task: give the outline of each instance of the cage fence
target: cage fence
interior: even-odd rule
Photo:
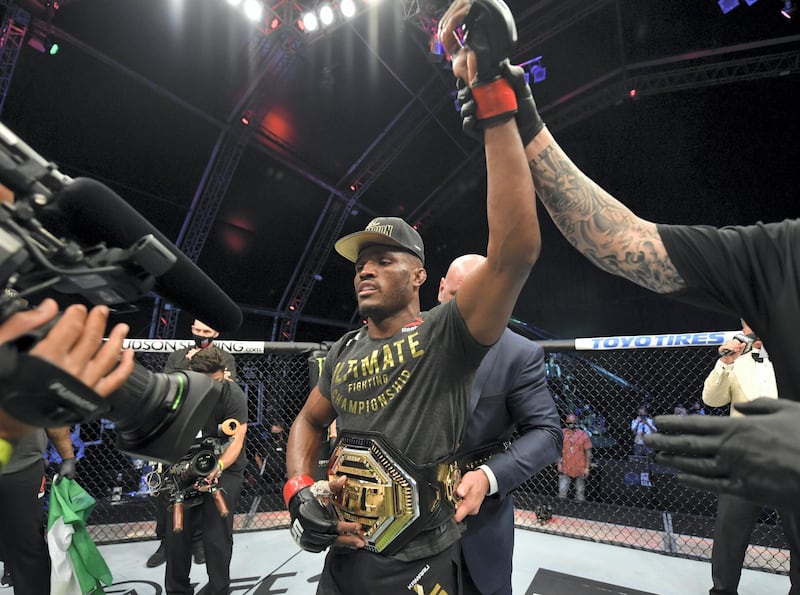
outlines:
[[[690,334],[578,339],[571,341],[540,341],[546,352],[547,382],[563,423],[570,413],[577,417],[577,426],[589,435],[592,446],[592,461],[582,496],[573,480],[565,497],[559,497],[559,475],[554,464],[524,483],[515,494],[516,522],[518,527],[695,559],[710,560],[717,503],[715,494],[690,489],[678,482],[675,470],[654,463],[652,452],[635,442],[640,407],[653,417],[664,414],[709,415],[729,415],[729,407],[711,408],[702,403],[703,383],[717,359],[717,347],[732,333],[694,333]],[[787,574],[790,558],[776,511],[765,508],[752,534],[745,562],[745,567]]]
[[[548,385],[563,421],[570,412],[578,417],[578,426],[589,434],[593,452],[591,469],[581,501],[572,487],[564,499],[559,497],[557,465],[549,466],[521,486],[515,493],[516,523],[521,528],[697,559],[710,559],[717,496],[680,485],[673,470],[655,464],[651,453],[635,446],[632,423],[640,407],[646,407],[650,415],[673,413],[680,405],[690,414],[728,415],[727,408],[708,408],[701,400],[703,382],[716,360],[717,347],[730,333],[697,333],[689,335],[539,341],[545,349]],[[235,354],[239,383],[248,398],[249,420],[245,447],[248,461],[234,523],[236,532],[288,528],[289,519],[280,493],[286,478],[285,452],[288,430],[316,379],[326,346],[314,344],[221,341],[216,343]],[[114,424],[102,420],[74,427],[72,434],[79,463],[79,480],[98,503],[89,520],[89,530],[97,543],[154,539],[157,498],[147,481],[156,464],[124,455],[115,449]],[[788,550],[775,510],[765,509],[752,535],[745,566],[778,573],[788,573]],[[138,362],[153,372],[162,371],[169,353],[190,343],[183,341],[128,340]],[[45,456],[55,471],[60,460],[52,448]]]

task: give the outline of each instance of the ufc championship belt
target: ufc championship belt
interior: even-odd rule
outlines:
[[[361,523],[367,543],[364,549],[389,556],[395,553],[421,532],[438,526],[454,514],[456,501],[455,490],[461,477],[456,462],[439,462],[424,466],[415,464],[376,433],[342,431],[331,455],[328,470],[329,480],[341,475],[347,475],[347,481],[342,491],[330,498],[340,520]]]

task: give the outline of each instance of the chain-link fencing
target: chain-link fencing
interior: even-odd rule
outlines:
[[[710,559],[716,503],[714,494],[691,490],[678,483],[672,470],[654,463],[652,453],[635,446],[633,424],[641,406],[652,416],[674,412],[676,407],[684,407],[688,414],[728,415],[728,408],[704,408],[701,398],[703,381],[713,367],[724,333],[544,341],[548,383],[563,421],[570,412],[577,416],[579,426],[591,436],[593,458],[583,500],[577,500],[573,485],[566,498],[558,498],[558,475],[555,463],[521,486],[515,495],[517,527],[698,559]],[[280,492],[285,481],[285,451],[287,432],[317,376],[325,345],[221,341],[217,344],[235,354],[239,383],[248,398],[249,418],[246,448],[248,463],[234,525],[236,531],[288,528],[289,521]],[[131,458],[114,449],[114,425],[104,420],[75,427],[73,437],[79,458],[79,481],[99,502],[90,519],[90,529],[97,543],[154,538],[156,499],[146,480],[155,467],[151,462]],[[747,567],[778,572],[788,572],[788,550],[775,512],[766,508],[752,535],[746,562]],[[162,371],[169,353],[188,344],[182,341],[129,340],[141,364],[153,371]],[[57,465],[57,455],[49,451],[48,458]]]
[[[306,343],[276,343],[217,341],[217,345],[234,353],[237,370],[237,382],[246,395],[248,404],[248,426],[245,445],[247,460],[242,491],[235,514],[234,528],[237,532],[288,527],[289,521],[281,493],[286,479],[285,449],[289,428],[306,399],[312,379],[316,381],[319,358],[324,358],[325,346]],[[74,447],[79,458],[79,481],[98,502],[90,518],[90,530],[96,542],[103,543],[154,538],[158,509],[158,476],[167,470],[154,462],[130,457],[117,450],[114,424],[105,419],[96,422],[75,426],[72,433]],[[170,352],[192,344],[185,341],[132,339],[127,342],[136,352],[136,361],[151,371],[162,372]],[[51,447],[46,456],[56,470],[60,459]]]
[[[702,403],[703,384],[717,358],[717,347],[730,333],[699,333],[695,334],[605,338],[539,342],[545,348],[548,383],[563,423],[569,414],[576,414],[578,427],[591,436],[592,460],[581,501],[573,479],[565,498],[559,497],[559,476],[556,465],[550,466],[521,486],[515,495],[517,527],[705,560],[710,559],[717,502],[714,494],[690,489],[677,482],[675,470],[654,463],[651,451],[636,443],[636,434],[649,418],[660,414],[729,415],[729,407],[711,408]],[[784,573],[789,571],[787,546],[775,510],[765,509],[752,534],[745,563],[746,567]],[[642,420],[639,408],[647,409]]]

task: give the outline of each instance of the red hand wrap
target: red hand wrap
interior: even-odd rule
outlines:
[[[471,92],[476,104],[476,119],[480,121],[511,113],[516,112],[517,108],[517,101],[515,91],[509,82],[504,78],[498,78],[490,83],[479,85],[471,88]]]
[[[292,478],[287,481],[283,489],[283,495],[286,506],[288,506],[292,496],[302,489],[313,485],[314,481],[312,477],[306,474],[303,474]]]

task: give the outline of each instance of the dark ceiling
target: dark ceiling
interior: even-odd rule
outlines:
[[[385,0],[327,34],[307,37],[287,25],[265,36],[223,0],[66,0],[54,14],[50,26],[62,45],[56,57],[22,47],[2,112],[2,121],[68,175],[93,177],[109,185],[175,242],[197,194],[200,214],[210,214],[205,228],[190,219],[188,231],[200,243],[196,262],[245,310],[245,323],[234,338],[272,340],[288,319],[298,340],[332,340],[353,322],[352,266],[329,249],[333,238],[361,228],[375,215],[399,215],[419,226],[427,245],[429,280],[422,294],[423,308],[434,306],[437,283],[453,256],[486,249],[482,150],[462,133],[453,102],[453,79],[442,59],[429,53],[426,30],[445,3]],[[533,87],[541,111],[557,138],[582,168],[641,215],[659,222],[731,224],[798,216],[800,25],[780,16],[781,1],[763,0],[723,15],[715,0],[517,0],[509,3],[517,18],[520,37],[516,63],[541,56],[548,78]],[[733,326],[736,322],[675,304],[594,269],[565,243],[542,210],[543,253],[517,305],[516,318],[556,336],[673,332]],[[141,314],[125,316],[139,338],[149,333],[152,303],[144,301]],[[187,335],[190,313],[182,313],[177,333]],[[276,11],[300,4],[273,0]],[[45,21],[35,2],[24,6]]]

